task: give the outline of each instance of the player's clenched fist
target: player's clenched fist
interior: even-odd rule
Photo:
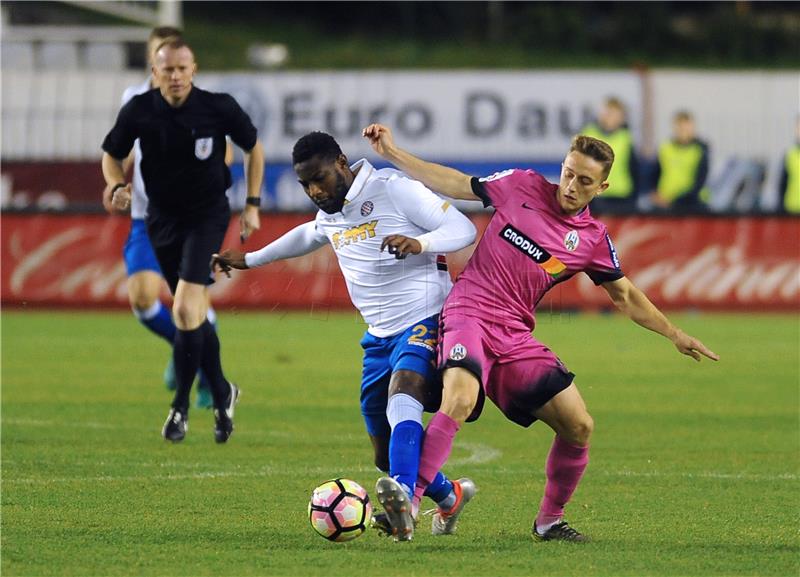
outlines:
[[[113,185],[107,185],[103,191],[102,202],[106,211],[112,214],[126,213],[130,210],[131,198],[131,185],[129,184],[122,186],[118,183]]]
[[[244,270],[249,268],[245,261],[245,253],[232,249],[228,249],[219,254],[213,254],[210,264],[212,272],[220,271],[224,273],[230,278],[230,271],[233,269]]]
[[[369,142],[372,147],[378,155],[385,156],[394,146],[393,136],[390,129],[382,124],[374,123],[363,129],[362,134]]]
[[[387,249],[389,253],[394,255],[396,259],[403,259],[410,254],[420,254],[422,251],[421,243],[416,239],[400,235],[390,235],[383,239],[381,247],[381,252]]]

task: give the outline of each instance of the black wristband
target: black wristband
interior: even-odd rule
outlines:
[[[125,183],[117,183],[111,190],[112,195],[117,189],[123,188],[128,185]]]
[[[261,198],[259,197],[252,197],[248,196],[245,201],[247,205],[256,206],[256,207],[260,207],[261,202]]]

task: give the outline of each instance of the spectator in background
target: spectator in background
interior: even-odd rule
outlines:
[[[708,175],[709,153],[707,144],[697,138],[694,117],[687,111],[678,111],[673,118],[673,132],[672,139],[661,144],[659,148],[654,180],[656,184],[656,190],[651,193],[650,198],[653,205],[659,209],[676,209],[690,211],[704,211],[708,200],[708,189],[704,187]]]
[[[636,210],[639,167],[634,147],[633,138],[627,123],[627,114],[625,106],[619,98],[607,97],[596,121],[582,128],[582,134],[599,139],[610,145],[614,153],[615,160],[607,179],[609,185],[602,195],[592,200],[591,209],[594,214],[601,214],[607,212],[623,212]]]
[[[782,164],[782,170],[779,187],[780,195],[780,203],[778,207],[778,211],[786,214],[800,214],[800,116],[798,116],[796,123],[795,143],[785,154]]]

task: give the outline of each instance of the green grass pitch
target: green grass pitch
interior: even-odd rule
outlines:
[[[527,430],[507,422],[490,403],[480,420],[461,429],[446,473],[472,477],[480,488],[453,537],[433,537],[424,516],[413,542],[396,544],[370,533],[344,545],[326,542],[312,531],[305,513],[310,492],[319,482],[338,475],[352,478],[372,492],[377,478],[358,408],[361,324],[353,313],[220,313],[225,372],[244,389],[230,443],[218,447],[213,440],[213,417],[209,411],[193,410],[187,440],[175,446],[162,441],[159,433],[171,399],[160,379],[169,352],[124,312],[5,311],[2,319],[2,575],[325,576],[491,576],[798,575],[800,571],[799,325],[797,315],[674,315],[674,321],[721,355],[721,362],[695,362],[678,354],[667,341],[618,316],[540,314],[536,336],[555,350],[574,373],[596,423],[589,468],[567,511],[568,521],[595,540],[586,546],[532,542],[529,531],[543,488],[543,465],[553,434],[540,423]]]

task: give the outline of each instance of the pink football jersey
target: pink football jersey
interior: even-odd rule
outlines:
[[[549,289],[580,272],[585,272],[597,284],[623,277],[615,250],[605,226],[591,216],[588,207],[574,217],[564,214],[556,199],[557,186],[533,170],[507,170],[485,178],[472,180],[473,191],[496,210],[464,271],[460,274],[444,305],[448,314],[465,314],[513,328],[534,330],[534,308]]]

